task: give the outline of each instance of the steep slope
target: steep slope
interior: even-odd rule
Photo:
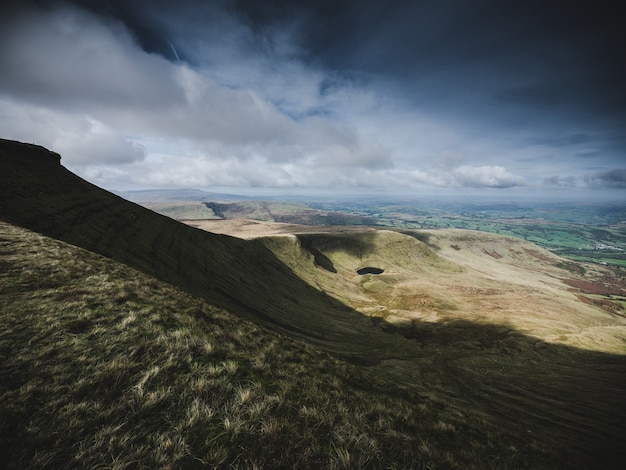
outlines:
[[[68,469],[76,457],[86,456],[94,463],[100,452],[112,467],[149,454],[151,449],[169,452],[170,459],[152,466],[201,465],[271,465],[278,454],[284,466],[380,467],[383,463],[404,468],[606,468],[624,458],[623,435],[626,356],[573,347],[522,332],[493,318],[477,322],[475,309],[499,306],[489,300],[488,282],[501,282],[500,274],[514,272],[496,239],[483,245],[446,234],[355,233],[250,241],[201,232],[136,206],[82,181],[59,165],[58,156],[38,147],[0,143],[0,217],[125,263],[208,301],[184,300],[167,287],[141,274],[116,267],[112,276],[108,264],[93,259],[67,277],[61,271],[83,259],[84,251],[26,236],[8,228],[2,242],[2,368],[3,399],[2,431],[15,446],[23,436],[27,447],[22,459],[34,453],[43,467],[50,448]],[[280,339],[270,354],[261,347],[272,336],[232,316],[223,324],[215,305],[368,367],[348,366],[289,339]],[[409,329],[366,311],[362,315],[349,307],[355,300],[382,305],[394,316],[425,300],[437,317],[411,317]],[[466,286],[466,274],[475,267],[484,301],[467,310],[468,317],[455,316],[462,306],[454,305]],[[258,380],[269,381],[263,393],[287,400],[284,407],[269,399],[248,410]],[[396,286],[420,274],[430,288],[414,292]],[[360,275],[352,271],[366,266],[384,269],[382,275]],[[316,277],[323,291],[337,284],[337,301],[316,288]],[[93,419],[93,410],[102,410],[94,428],[84,427]],[[254,368],[272,361],[261,379]],[[208,338],[219,354],[214,358],[204,341]],[[108,359],[79,366],[103,353]],[[97,399],[90,403],[90,383],[96,387]],[[114,334],[127,327],[134,333],[129,337]],[[503,301],[513,282],[496,295]],[[247,343],[259,340],[260,348],[245,349]],[[268,420],[255,421],[261,411],[268,411]],[[64,378],[57,374],[58,367],[71,374]],[[56,431],[69,428],[67,439]],[[204,407],[210,399],[219,400],[208,409]],[[617,314],[612,325],[622,325]],[[225,379],[236,374],[238,382]],[[148,306],[153,291],[155,304]]]
[[[263,328],[124,265],[67,244],[0,222],[0,468],[16,469],[171,468],[197,469],[204,468],[381,468],[392,465],[402,468],[487,468],[496,463],[507,468],[522,465],[559,465],[558,456],[535,440],[522,438],[487,421],[479,414],[402,384],[391,385],[369,368],[355,366]]]
[[[389,347],[395,349],[393,339],[372,326],[371,321],[306,284],[297,277],[260,242],[250,242],[226,236],[208,233],[185,225],[120,198],[81,179],[60,165],[58,156],[42,148],[8,141],[0,141],[0,218],[10,222],[73,244],[114,259],[201,296],[220,306],[274,328],[314,343],[331,352],[373,362],[388,354]]]

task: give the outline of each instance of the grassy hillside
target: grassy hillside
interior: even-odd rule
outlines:
[[[522,332],[542,340],[593,350],[621,354],[626,354],[626,311],[623,304],[626,288],[625,281],[608,268],[595,265],[583,266],[566,261],[532,244],[515,238],[463,230],[415,231],[398,232],[385,230],[349,231],[299,233],[294,235],[264,238],[265,244],[303,279],[358,311],[382,322],[383,327],[411,334],[416,322],[431,324],[461,320],[501,327],[508,331]],[[381,270],[380,274],[358,275],[362,268]]]
[[[297,277],[260,242],[249,242],[192,228],[118,197],[79,178],[53,160],[48,164],[34,164],[29,154],[0,145],[0,218],[114,259],[208,299],[217,305],[272,327],[306,339],[330,351],[359,358],[366,356],[374,361],[388,354],[387,349],[395,344],[387,336],[371,328],[371,322],[342,304],[314,289]]]
[[[522,441],[445,400],[402,384],[391,386],[369,369],[351,365],[305,345],[259,327],[187,293],[104,257],[0,222],[0,425],[0,463],[7,468],[381,468],[387,465],[418,468],[514,466],[520,463],[552,462],[534,440]]]
[[[519,246],[504,237],[481,238],[470,232],[354,232],[294,236],[246,241],[191,228],[118,198],[83,181],[46,157],[44,149],[0,144],[0,242],[0,424],[1,460],[13,468],[207,468],[608,468],[624,459],[623,424],[626,419],[624,319],[619,314],[582,301],[560,280],[566,272],[577,283],[598,281],[559,266],[529,245]],[[359,276],[354,270],[367,265],[385,269],[383,274]],[[53,236],[56,240],[25,230],[17,225]],[[560,328],[574,326],[585,334]]]
[[[396,360],[395,368],[404,368],[404,382],[388,376],[392,367],[360,367],[334,358],[304,344],[266,330],[158,280],[89,252],[4,223],[0,224],[0,308],[2,323],[0,338],[0,427],[2,462],[9,468],[200,468],[212,467],[259,468],[385,468],[578,468],[583,462],[574,460],[576,451],[600,467],[621,450],[612,447],[619,417],[596,416],[622,402],[611,377],[624,366],[620,358],[528,344],[524,338],[507,338],[507,347],[524,348],[515,354],[498,354],[487,346],[480,355],[450,344],[462,335],[485,335],[501,349],[499,334],[468,324],[443,327],[422,342],[422,355],[411,363]],[[563,395],[583,409],[576,421],[550,422],[555,415],[569,418]],[[494,416],[483,411],[486,400],[504,408]],[[590,434],[579,428],[581,418],[586,426],[603,425]],[[541,388],[532,377],[541,378]],[[506,417],[513,412],[517,422]],[[586,394],[595,389],[593,400]]]
[[[177,220],[206,220],[219,219],[215,214],[213,210],[209,208],[203,202],[191,202],[179,201],[177,202],[169,202],[153,203],[149,202],[139,203],[143,206],[153,211]]]

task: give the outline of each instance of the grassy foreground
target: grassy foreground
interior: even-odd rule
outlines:
[[[560,464],[532,438],[516,436],[489,423],[480,413],[455,406],[448,398],[409,385],[389,382],[373,369],[355,366],[255,325],[162,282],[103,257],[2,222],[0,226],[0,356],[0,438],[2,443],[0,461],[9,468],[368,468],[518,468]]]

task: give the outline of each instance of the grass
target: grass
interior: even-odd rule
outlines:
[[[181,201],[179,202],[157,203],[143,203],[143,206],[148,208],[160,214],[179,220],[197,220],[216,219],[218,218],[213,211],[201,202],[189,202]]]
[[[278,257],[304,280],[353,308],[370,316],[396,325],[403,324],[410,329],[416,320],[420,329],[429,328],[421,323],[456,320],[473,321],[526,333],[545,340],[554,335],[567,332],[572,345],[579,347],[584,343],[577,340],[576,331],[583,337],[588,327],[611,326],[618,337],[626,337],[626,324],[608,304],[586,302],[582,296],[574,294],[574,289],[592,293],[594,289],[619,294],[623,289],[620,280],[607,268],[592,266],[585,269],[575,263],[563,260],[527,242],[508,237],[460,230],[443,230],[417,233],[377,230],[362,232],[311,233],[288,237],[270,237],[262,240]],[[586,340],[585,347],[599,351],[621,354],[626,353],[624,346],[608,337],[593,344]],[[363,265],[385,269],[381,274],[357,275]],[[613,276],[611,283],[606,277],[599,283],[600,276]]]
[[[2,313],[0,411],[3,462],[10,468],[394,468],[577,468],[620,452],[615,446],[623,416],[619,378],[624,368],[623,358],[552,346],[477,324],[434,325],[428,333],[420,328],[421,357],[389,360],[371,368],[352,365],[305,344],[265,329],[151,277],[89,252],[7,224],[0,224],[0,309]]]
[[[487,467],[496,462],[513,469],[519,462],[545,461],[546,456],[533,441],[516,442],[515,435],[501,434],[483,417],[401,383],[391,386],[372,369],[355,366],[255,325],[162,282],[100,256],[7,224],[0,224],[0,239],[2,331],[0,335],[1,366],[0,407],[3,462],[10,468],[369,468],[381,468],[388,465],[404,468]],[[511,445],[519,451],[502,454]]]
[[[396,234],[358,235],[356,246],[346,237],[309,239],[302,250],[299,239],[284,237],[280,259],[268,248],[269,240],[244,241],[197,231],[108,194],[57,166],[39,166],[0,157],[0,371],[0,461],[10,468],[605,468],[623,460],[624,378],[626,355],[548,341],[494,320],[501,311],[485,298],[506,302],[506,290],[479,283],[463,298],[467,268],[447,260],[452,253],[492,273],[512,273],[513,252],[504,252],[502,238],[476,241],[475,235]],[[408,327],[365,316],[346,305],[360,294],[359,283],[342,276],[362,262],[389,262],[382,281],[391,286],[413,269],[430,282],[447,280],[440,291],[420,290],[426,307],[441,315],[435,322],[414,317]],[[588,338],[597,342],[611,336],[614,351],[621,351],[618,321],[583,303],[592,318]],[[534,315],[541,327],[548,325],[567,339],[573,332],[560,330],[559,314],[548,309]],[[307,263],[307,283],[295,273],[299,259]],[[316,279],[329,293],[345,296],[345,303],[314,288]],[[394,297],[397,308],[413,302],[407,295]],[[458,314],[488,307],[492,310],[461,318]],[[457,303],[460,298],[481,300],[468,306]],[[383,290],[374,288],[379,302],[387,301]],[[554,305],[535,296],[537,307]],[[503,256],[499,259],[483,254],[485,249]],[[510,284],[512,294],[522,284]],[[29,227],[51,238],[20,227]]]

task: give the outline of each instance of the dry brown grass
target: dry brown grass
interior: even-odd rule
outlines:
[[[619,314],[622,305],[606,298],[603,302],[580,297],[571,287],[577,287],[586,291],[619,294],[619,280],[611,278],[611,272],[597,266],[584,270],[585,276],[563,268],[561,258],[522,240],[485,233],[459,230],[443,230],[405,234],[381,230],[365,232],[352,229],[341,231],[334,228],[326,232],[320,227],[306,235],[299,232],[288,237],[266,239],[266,244],[304,280],[362,313],[384,319],[396,326],[403,325],[410,327],[414,321],[436,322],[461,320],[501,326],[547,341],[557,341],[598,351],[625,354],[626,345],[620,342],[626,335],[626,319]],[[357,245],[365,234],[369,242],[363,252],[352,251],[324,240],[329,236],[342,239],[345,246]],[[355,270],[365,265],[384,268],[384,274],[359,276]],[[587,335],[587,330],[610,326],[605,331],[612,336],[603,339]],[[313,240],[315,256],[297,239],[303,235]],[[332,270],[320,268],[317,261],[321,253]],[[425,244],[415,237],[425,239]]]
[[[432,468],[443,467],[484,468],[499,460],[501,467],[515,467],[518,462],[555,461],[537,442],[519,442],[514,434],[497,432],[494,424],[452,402],[421,392],[409,383],[391,383],[375,369],[354,366],[249,323],[166,284],[107,259],[4,223],[0,225],[0,310],[2,325],[0,332],[0,429],[2,462],[10,468],[379,468],[388,465],[404,468]],[[502,449],[511,442],[525,450],[518,455],[502,456]]]

